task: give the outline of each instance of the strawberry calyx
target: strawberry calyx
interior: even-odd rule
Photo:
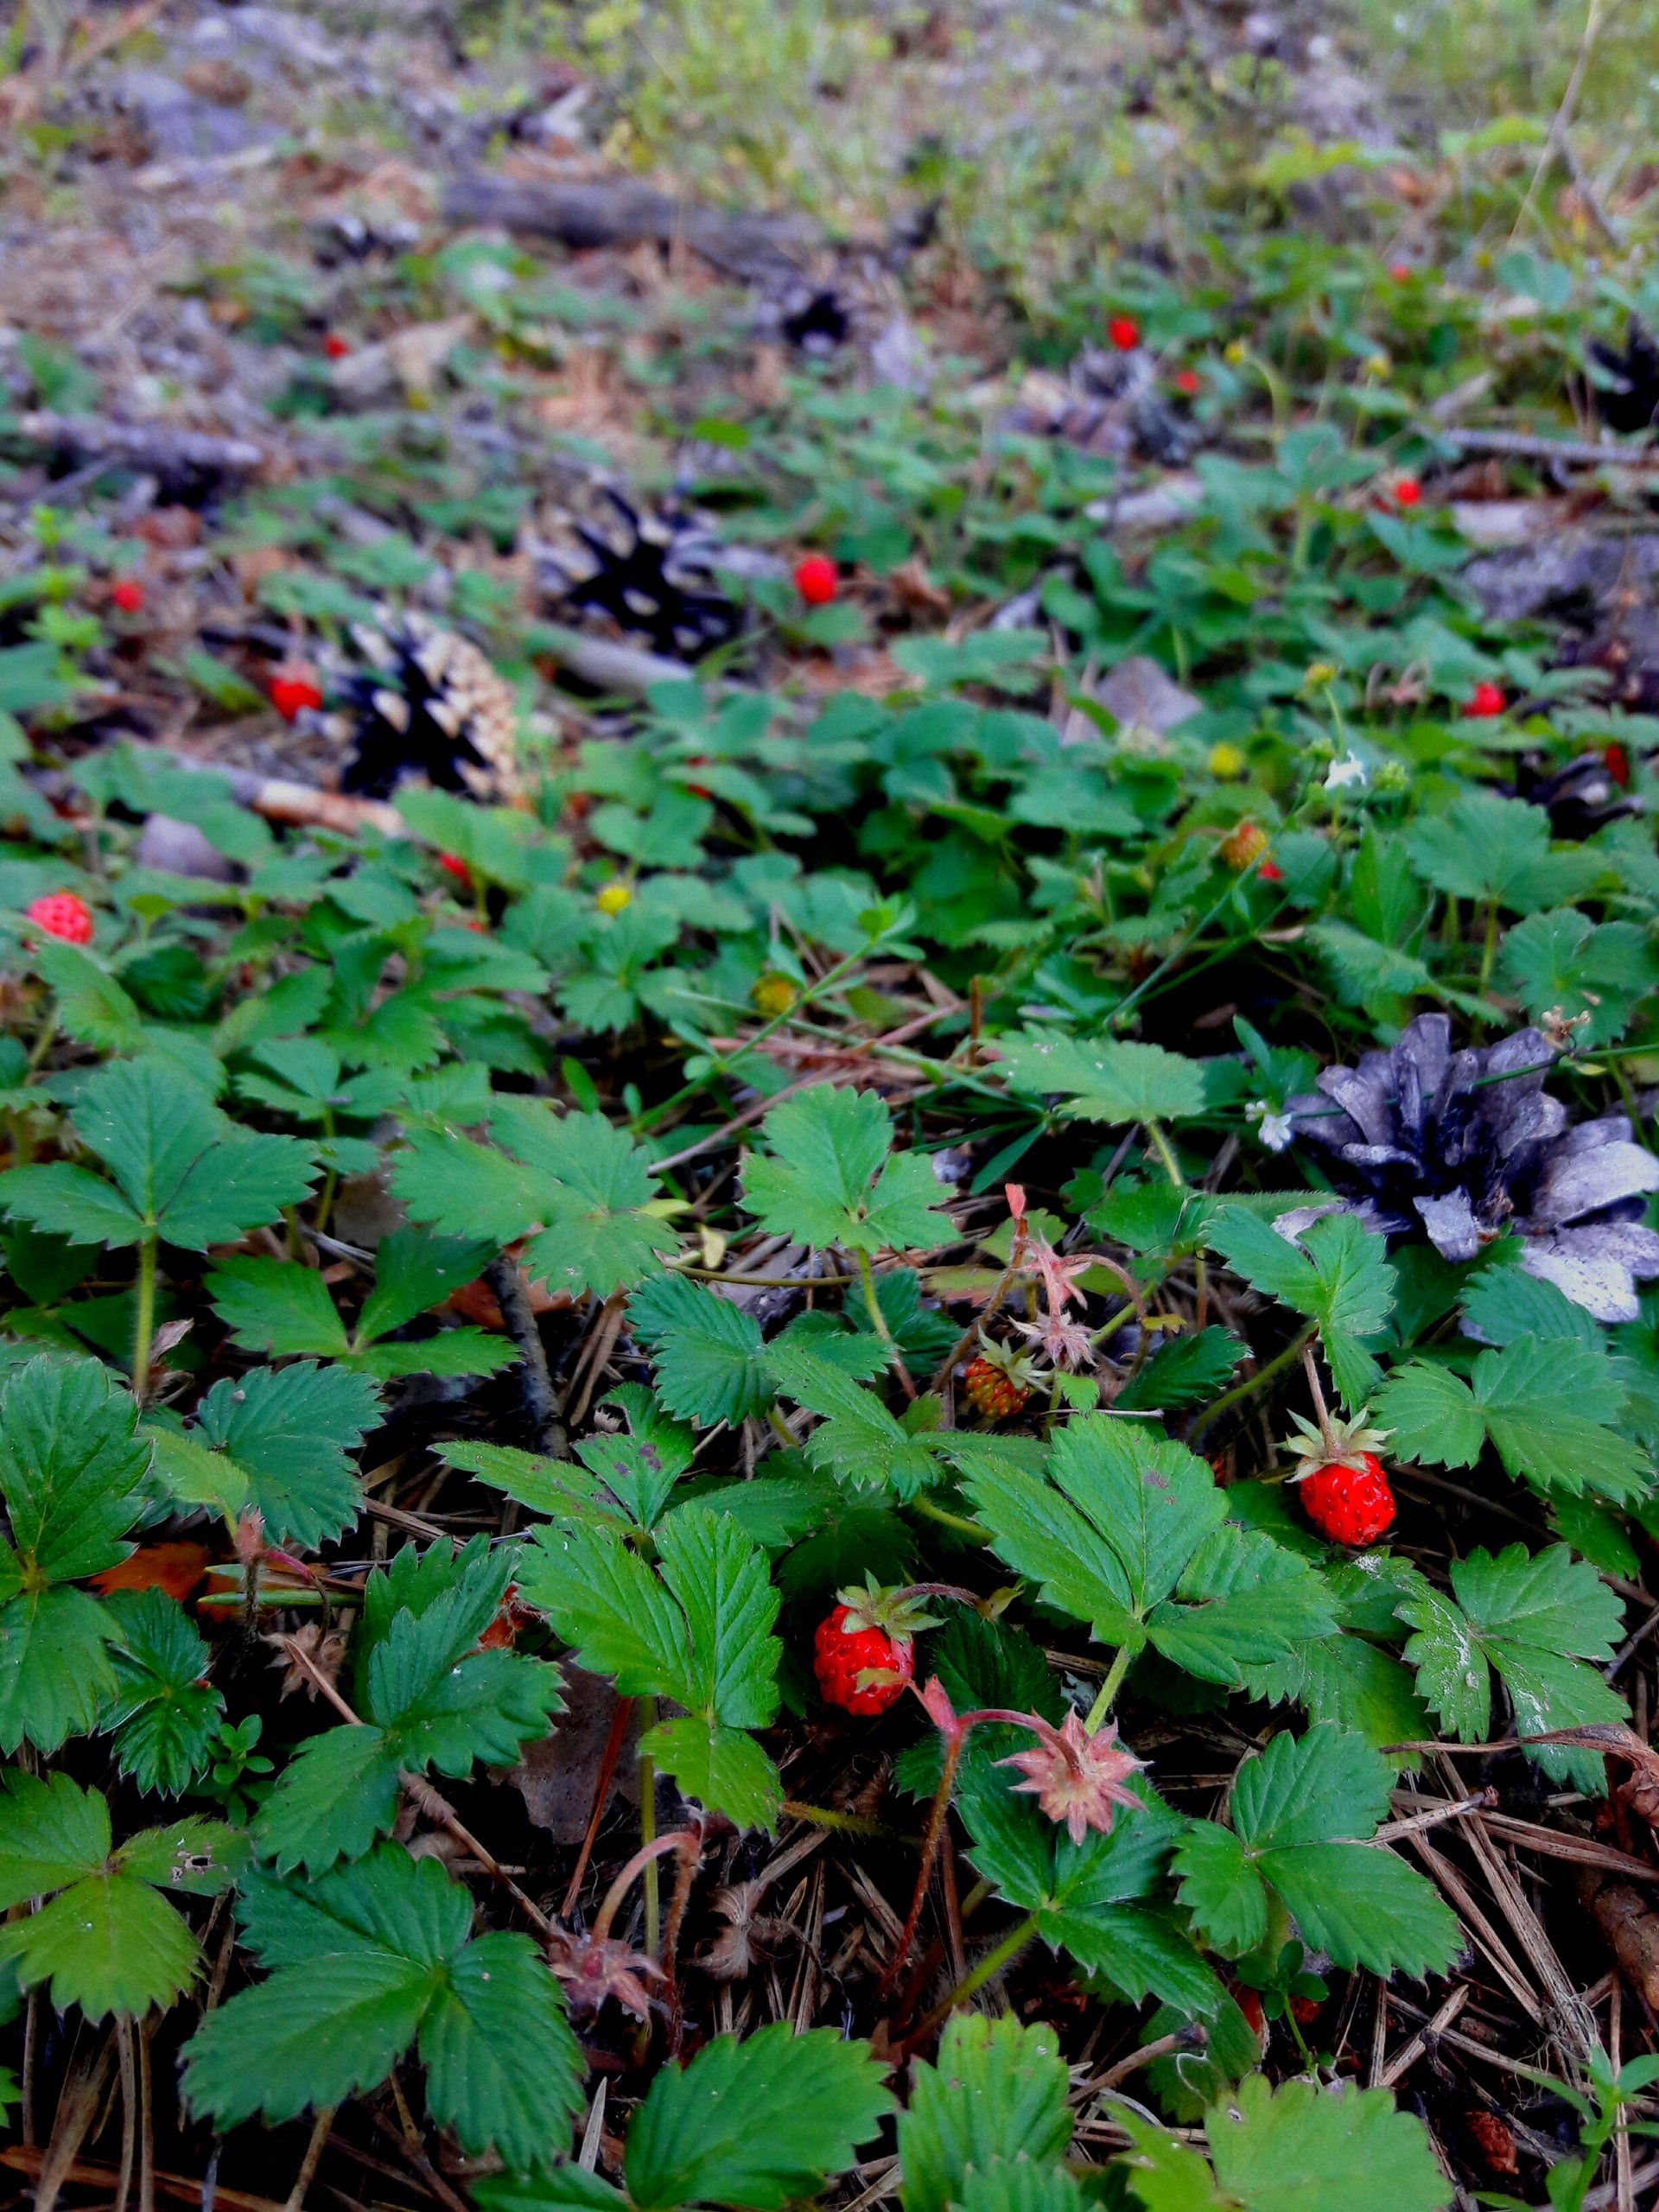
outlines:
[[[1363,1472],[1368,1459],[1379,1453],[1393,1432],[1366,1426],[1368,1408],[1350,1420],[1334,1415],[1322,1407],[1323,1421],[1317,1424],[1297,1414],[1290,1415],[1299,1433],[1285,1440],[1283,1446],[1297,1462],[1287,1478],[1293,1483],[1304,1482],[1328,1467],[1339,1466]]]
[[[908,1586],[882,1586],[869,1574],[864,1586],[850,1586],[836,1592],[837,1605],[845,1609],[840,1624],[842,1633],[850,1636],[872,1629],[880,1630],[894,1643],[909,1642],[921,1630],[939,1626],[939,1621],[926,1611],[927,1592]]]

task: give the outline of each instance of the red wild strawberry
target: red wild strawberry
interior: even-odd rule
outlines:
[[[1202,379],[1198,372],[1192,368],[1184,368],[1176,372],[1172,379],[1174,390],[1189,397],[1197,396],[1202,389]]]
[[[91,944],[94,931],[93,916],[87,904],[73,893],[63,892],[38,897],[26,910],[26,917],[48,936],[78,946]]]
[[[1630,766],[1629,754],[1624,746],[1618,741],[1611,741],[1603,748],[1602,756],[1605,766],[1613,781],[1622,789],[1629,790],[1630,783]]]
[[[817,554],[805,556],[793,570],[793,580],[802,601],[810,607],[818,607],[832,603],[838,594],[839,577],[836,563],[827,556]]]
[[[111,604],[121,613],[133,616],[143,611],[145,602],[144,588],[142,583],[135,580],[128,579],[116,582],[111,593]]]
[[[890,1708],[914,1678],[914,1635],[921,1629],[936,1625],[915,1595],[904,1588],[885,1590],[871,1578],[864,1588],[853,1587],[839,1592],[836,1607],[819,1625],[814,1637],[814,1669],[824,1700],[861,1717],[874,1717]]]
[[[441,852],[436,857],[439,867],[453,878],[464,885],[471,885],[471,871],[467,863],[456,855]]]
[[[330,360],[337,360],[348,357],[352,350],[348,341],[337,334],[330,333],[324,340],[324,353]]]
[[[303,664],[284,664],[274,672],[269,690],[273,706],[283,720],[292,723],[302,711],[319,709],[323,703],[322,694],[315,678],[315,672]]]
[[[1465,719],[1486,719],[1499,716],[1505,711],[1507,702],[1506,695],[1502,686],[1490,680],[1484,680],[1478,683],[1471,696],[1464,705],[1461,711]]]
[[[1288,1448],[1301,1464],[1291,1478],[1311,1522],[1328,1540],[1359,1549],[1374,1543],[1394,1522],[1396,1503],[1377,1453],[1389,1433],[1366,1427],[1364,1411],[1348,1420],[1333,1417],[1316,1395],[1319,1426],[1293,1414],[1299,1433],[1287,1440]]]
[[[1107,325],[1107,334],[1113,346],[1121,353],[1133,351],[1141,342],[1141,329],[1137,319],[1127,314],[1111,317]]]
[[[1269,860],[1262,862],[1256,872],[1261,880],[1272,883],[1281,883],[1284,880],[1283,871],[1277,864]]]
[[[1420,481],[1414,477],[1405,476],[1396,480],[1391,489],[1390,496],[1395,505],[1402,508],[1413,508],[1421,504],[1422,488]]]
[[[1338,1461],[1317,1467],[1300,1481],[1299,1494],[1311,1522],[1330,1541],[1358,1549],[1373,1544],[1394,1522],[1396,1503],[1381,1463],[1374,1454],[1365,1453],[1357,1467]]]
[[[1392,280],[1397,283],[1404,283],[1409,282],[1414,273],[1412,267],[1407,263],[1396,261],[1389,265],[1388,273]]]
[[[1293,1996],[1290,2000],[1290,2008],[1293,2015],[1299,2024],[1306,2026],[1318,2018],[1323,2008],[1323,1999],[1310,1997]]]
[[[981,1332],[981,1351],[968,1366],[964,1378],[964,1393],[974,1409],[987,1421],[997,1421],[1022,1411],[1039,1377],[1030,1358],[996,1343]]]

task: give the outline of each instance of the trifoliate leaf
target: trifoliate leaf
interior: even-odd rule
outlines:
[[[1081,1844],[1073,1844],[1064,1824],[1049,1820],[1030,1797],[1014,1794],[1012,1777],[992,1763],[1001,1752],[1028,1746],[1029,1739],[1010,1728],[981,1732],[971,1741],[959,1778],[958,1804],[969,1835],[972,1863],[1007,1901],[1034,1915],[1039,1936],[1052,1949],[1066,1951],[1084,1970],[1106,1975],[1122,1993],[1135,2004],[1152,1994],[1194,2015],[1208,2015],[1220,1999],[1220,1986],[1162,1898],[1164,1869],[1180,1823],[1150,1797],[1142,1810],[1117,1812],[1109,1834],[1089,1830]]]
[[[532,1232],[523,1255],[527,1274],[555,1288],[607,1297],[657,1271],[661,1252],[673,1249],[673,1235],[649,1211],[658,1200],[646,1154],[598,1113],[560,1116],[538,1099],[499,1098],[491,1130],[499,1151],[447,1131],[412,1128],[394,1166],[393,1185],[414,1218],[454,1236],[485,1236],[504,1243]]]
[[[1149,1643],[1175,1663],[1205,1679],[1238,1684],[1243,1665],[1262,1665],[1288,1654],[1300,1640],[1328,1634],[1336,1624],[1328,1592],[1305,1560],[1226,1522],[1226,1500],[1208,1466],[1177,1442],[1154,1440],[1138,1425],[1101,1414],[1074,1420],[1056,1440],[1047,1479],[988,1459],[968,1465],[965,1484],[1000,1555],[1017,1571],[1039,1583],[1045,1600],[1088,1624],[1100,1640],[1139,1652]]]
[[[111,1592],[104,1605],[122,1641],[112,1655],[119,1688],[104,1725],[113,1734],[118,1770],[142,1789],[177,1796],[205,1767],[224,1709],[224,1697],[206,1681],[213,1656],[180,1604],[161,1589]]]
[[[1351,1214],[1338,1213],[1316,1220],[1293,1243],[1239,1205],[1229,1205],[1215,1214],[1207,1233],[1213,1248],[1255,1288],[1273,1296],[1317,1324],[1333,1379],[1346,1405],[1357,1408],[1376,1387],[1381,1370],[1362,1341],[1383,1329],[1394,1306],[1395,1278],[1382,1236],[1366,1231]]]
[[[1426,1362],[1413,1362],[1392,1374],[1376,1397],[1376,1417],[1392,1430],[1392,1447],[1399,1458],[1447,1466],[1472,1465],[1488,1436],[1510,1475],[1543,1491],[1576,1497],[1587,1490],[1619,1501],[1644,1496],[1650,1478],[1643,1449],[1607,1426],[1619,1416],[1624,1393],[1603,1350],[1571,1338],[1522,1336],[1476,1358],[1469,1383]]]
[[[1299,1741],[1283,1733],[1243,1763],[1235,1778],[1231,1799],[1232,1834],[1205,1822],[1194,1822],[1175,1849],[1180,1900],[1207,1941],[1236,1953],[1252,1947],[1267,1930],[1267,1891],[1276,1891],[1310,1947],[1326,1950],[1338,1965],[1386,1974],[1397,1967],[1414,1975],[1443,1969],[1461,1943],[1457,1923],[1427,1881],[1390,1853],[1366,1844],[1387,1809],[1394,1775],[1383,1759],[1359,1737],[1321,1723]]]
[[[477,1761],[501,1768],[516,1764],[522,1744],[545,1733],[550,1715],[563,1707],[556,1668],[504,1649],[479,1649],[480,1638],[496,1616],[513,1562],[510,1551],[493,1557],[482,1550],[418,1613],[405,1606],[393,1614],[368,1658],[363,1723],[329,1730],[303,1744],[261,1811],[255,1836],[283,1873],[302,1864],[314,1872],[365,1851],[395,1819],[398,1775],[404,1769],[464,1777]]]
[[[937,1246],[954,1234],[948,1217],[935,1204],[941,1192],[927,1156],[913,1152],[893,1153],[890,1111],[874,1093],[822,1084],[805,1090],[772,1109],[761,1127],[770,1153],[747,1157],[744,1170],[744,1204],[767,1230],[796,1237],[817,1248],[832,1245],[873,1253],[889,1247]]]
[[[890,1414],[879,1398],[823,1355],[816,1339],[785,1336],[763,1349],[764,1369],[778,1391],[822,1417],[804,1447],[810,1464],[851,1487],[887,1489],[906,1501],[938,1478],[938,1462],[926,1434],[912,1434]]]
[[[171,2003],[189,1982],[199,1958],[195,1940],[186,1923],[156,1890],[188,1887],[207,1894],[233,1878],[237,1839],[222,1824],[194,1820],[143,1834],[113,1854],[108,1802],[61,1774],[42,1778],[13,1771],[0,1780],[0,1904],[10,1906],[29,1897],[50,1897],[42,1909],[0,1929],[0,1960],[14,1961],[23,1986],[50,1980],[54,2008],[78,2005],[89,2019],[116,2012],[132,2018]]]
[[[556,1981],[526,1937],[498,1932],[469,1941],[473,1901],[435,1859],[413,1860],[399,1846],[384,1845],[361,1862],[310,1881],[282,1881],[257,1872],[248,1878],[238,1910],[247,1943],[272,1973],[211,2013],[186,2049],[185,2097],[191,2108],[226,2127],[258,2112],[273,2123],[377,2086],[416,2038],[428,2072],[428,2108],[476,2157],[493,2150],[520,2171],[549,2160],[564,2145],[581,2101],[582,2063]]]
[[[1190,1118],[1205,1112],[1208,1103],[1203,1070],[1198,1062],[1154,1045],[1111,1039],[1080,1039],[1058,1033],[1028,1030],[999,1041],[1011,1087],[1027,1095],[1062,1095],[1068,1115],[1111,1126]]]
[[[862,2040],[845,2040],[832,2028],[797,2034],[786,2022],[762,2029],[742,2042],[724,2035],[704,2047],[684,2069],[667,2065],[658,2074],[629,2130],[624,2162],[628,2197],[639,2212],[670,2212],[687,2203],[743,2208],[743,2212],[779,2212],[788,2201],[816,2197],[830,2177],[845,2171],[894,2107],[882,2069]]]
[[[1502,976],[1535,1021],[1550,1010],[1569,1020],[1584,1020],[1580,1039],[1592,1048],[1611,1044],[1630,1025],[1639,1002],[1659,984],[1659,970],[1645,929],[1628,920],[1594,925],[1587,916],[1570,907],[1531,915],[1511,929],[1503,940],[1499,965]]]
[[[91,1077],[71,1121],[81,1141],[107,1166],[114,1183],[104,1185],[85,1170],[59,1164],[15,1169],[0,1177],[0,1202],[13,1214],[78,1241],[129,1245],[157,1235],[168,1243],[198,1251],[268,1223],[308,1194],[317,1168],[312,1147],[296,1140],[242,1130],[217,1109],[199,1087],[155,1058],[106,1065]]]
[[[1465,1741],[1482,1741],[1491,1728],[1491,1671],[1495,1668],[1510,1698],[1518,1735],[1623,1719],[1626,1707],[1592,1663],[1609,1661],[1623,1630],[1620,1602],[1590,1565],[1560,1545],[1531,1556],[1519,1542],[1495,1556],[1480,1548],[1450,1566],[1452,1598],[1425,1586],[1399,1605],[1399,1617],[1415,1630],[1404,1649],[1406,1663],[1417,1668],[1418,1688],[1447,1729]],[[1568,1752],[1541,1745],[1533,1755],[1559,1775]],[[1576,1767],[1589,1771],[1591,1787],[1600,1787],[1600,1759],[1579,1756]]]
[[[772,1396],[761,1363],[762,1333],[755,1319],[727,1299],[671,1271],[652,1277],[629,1300],[628,1322],[636,1340],[652,1356],[658,1393],[669,1410],[704,1427],[722,1421],[734,1426],[765,1411]]]
[[[1606,863],[1592,850],[1552,851],[1549,817],[1541,809],[1483,791],[1466,791],[1445,814],[1420,819],[1408,834],[1407,849],[1412,866],[1424,880],[1454,897],[1472,899],[1526,915],[1582,896],[1597,880]]]
[[[1071,2140],[1072,2120],[1067,2102],[1069,2079],[1054,2029],[1044,2024],[1025,2026],[1010,2014],[995,2020],[969,2012],[952,2015],[942,2036],[936,2064],[916,2062],[909,2105],[898,2123],[904,2212],[944,2212],[949,2204],[961,2204],[969,2174],[1025,2161],[1042,2165],[1064,2158]]]
[[[522,1598],[545,1612],[582,1668],[613,1678],[621,1695],[666,1695],[686,1708],[690,1720],[662,1723],[643,1745],[690,1793],[746,1826],[771,1826],[781,1796],[773,1767],[755,1745],[739,1750],[731,1732],[770,1726],[779,1698],[775,1676],[782,1647],[771,1631],[779,1604],[762,1552],[729,1518],[689,1503],[666,1516],[657,1527],[660,1579],[617,1534],[601,1529],[538,1529],[519,1554],[515,1573]]]
[[[15,1370],[0,1397],[0,1479],[16,1549],[0,1546],[0,1747],[10,1752],[25,1736],[42,1750],[54,1751],[68,1734],[88,1732],[117,1683],[106,1648],[119,1632],[102,1607],[83,1591],[60,1586],[117,1564],[131,1548],[120,1539],[140,1515],[140,1489],[149,1462],[150,1445],[137,1433],[135,1403],[104,1368],[90,1361],[40,1357]]]
[[[337,1366],[321,1367],[306,1360],[281,1370],[253,1369],[235,1382],[227,1378],[215,1384],[200,1403],[189,1439],[226,1457],[246,1478],[249,1502],[261,1513],[270,1538],[309,1548],[337,1536],[357,1518],[360,1501],[348,1459],[377,1418],[378,1395],[372,1381]]]

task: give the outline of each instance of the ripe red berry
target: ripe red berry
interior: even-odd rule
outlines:
[[[1305,2026],[1311,2024],[1318,2018],[1323,2008],[1324,2000],[1309,1997],[1293,1996],[1290,2000],[1290,2009],[1298,2024]]]
[[[142,583],[135,580],[127,579],[116,582],[111,593],[111,604],[120,612],[128,614],[136,614],[143,611],[145,602],[144,588]]]
[[[441,852],[437,856],[437,862],[440,868],[461,883],[470,886],[471,872],[467,863],[454,855]]]
[[[330,360],[336,360],[347,357],[352,350],[348,342],[337,334],[329,333],[324,341],[324,353]]]
[[[1274,861],[1269,860],[1262,861],[1256,873],[1261,880],[1272,883],[1282,883],[1284,880],[1282,869]]]
[[[814,554],[804,556],[793,570],[793,580],[801,599],[811,607],[833,602],[838,594],[839,577],[836,563],[825,556]]]
[[[852,1609],[843,1602],[818,1625],[814,1640],[814,1669],[819,1688],[826,1701],[861,1717],[876,1716],[893,1705],[914,1675],[914,1645],[908,1637],[895,1638],[876,1625],[849,1630],[843,1628]],[[872,1670],[891,1675],[892,1680],[859,1687],[859,1676]]]
[[[1412,508],[1420,505],[1422,498],[1422,488],[1419,480],[1414,477],[1407,476],[1398,480],[1392,487],[1391,497],[1395,505],[1402,508]]]
[[[980,1355],[966,1369],[963,1390],[971,1406],[985,1419],[996,1421],[1021,1411],[1031,1395],[1030,1389],[990,1359]]]
[[[1269,839],[1265,830],[1247,818],[1239,823],[1219,843],[1217,849],[1217,857],[1224,867],[1241,874],[1249,870],[1268,852]],[[1263,861],[1262,873],[1269,863]]]
[[[1120,352],[1133,351],[1141,342],[1141,327],[1135,318],[1126,314],[1110,318],[1107,326],[1107,334],[1113,346]]]
[[[323,702],[321,689],[309,676],[293,672],[279,672],[270,680],[270,693],[272,704],[279,715],[289,722],[294,721],[302,711],[320,709]]]
[[[1395,262],[1389,265],[1389,275],[1393,281],[1398,283],[1405,283],[1410,280],[1414,273],[1411,264],[1402,262]]]
[[[1624,744],[1612,741],[1603,748],[1602,758],[1611,777],[1620,788],[1629,790],[1630,782],[1630,764],[1628,752]]]
[[[1187,397],[1197,396],[1202,389],[1202,378],[1195,369],[1184,368],[1176,372],[1172,379],[1174,389]]]
[[[1478,683],[1471,696],[1464,705],[1461,711],[1465,719],[1485,719],[1499,716],[1505,711],[1507,698],[1503,687],[1494,682],[1484,680]]]
[[[1358,1467],[1336,1461],[1319,1467],[1297,1484],[1297,1493],[1313,1526],[1331,1541],[1357,1548],[1373,1544],[1394,1522],[1396,1503],[1381,1463],[1373,1453],[1363,1453]]]
[[[85,945],[92,942],[94,931],[93,914],[85,901],[73,893],[62,892],[37,898],[26,910],[26,918],[48,936],[73,944]]]

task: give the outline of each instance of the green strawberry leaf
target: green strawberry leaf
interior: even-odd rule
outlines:
[[[770,1153],[747,1157],[743,1173],[745,1205],[767,1231],[787,1235],[816,1247],[836,1245],[868,1253],[913,1245],[936,1247],[953,1234],[949,1217],[934,1204],[941,1192],[926,1154],[892,1152],[892,1117],[875,1093],[823,1084],[810,1087],[773,1108],[761,1127]]]

